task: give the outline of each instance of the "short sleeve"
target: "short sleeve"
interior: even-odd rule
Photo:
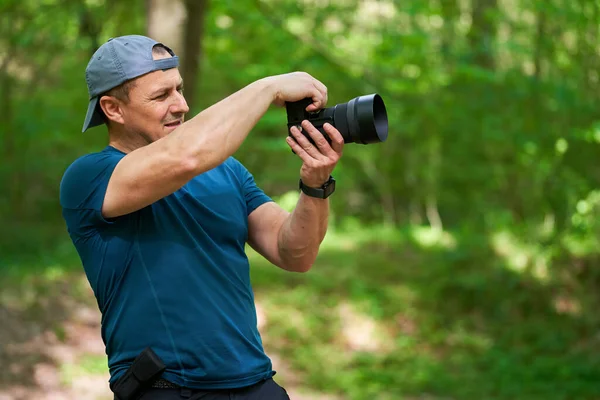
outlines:
[[[102,216],[101,211],[109,180],[116,166],[123,157],[123,154],[103,152],[87,155],[78,159],[67,168],[60,183],[60,202],[65,220],[70,233],[78,236],[86,234],[90,229],[111,223]]]
[[[235,165],[238,176],[242,184],[244,194],[247,208],[247,215],[249,215],[262,204],[273,201],[268,195],[266,195],[262,189],[258,187],[253,176],[246,167],[237,160],[232,157],[231,158]]]

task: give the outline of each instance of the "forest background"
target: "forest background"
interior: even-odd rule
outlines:
[[[147,34],[167,43],[181,56],[186,96],[194,114],[263,76],[300,70],[309,72],[329,87],[329,107],[364,94],[379,93],[386,103],[390,126],[387,142],[369,145],[348,144],[335,173],[337,189],[331,200],[333,218],[316,265],[307,275],[281,272],[249,250],[261,331],[267,348],[280,372],[275,377],[300,399],[600,399],[600,269],[600,165],[598,161],[600,137],[600,0],[298,0],[126,0],[0,0],[0,309],[0,398],[11,398],[110,398],[106,391],[106,359],[99,337],[99,317],[80,263],[66,233],[59,206],[59,183],[65,169],[76,157],[105,147],[107,137],[103,127],[80,133],[88,101],[83,71],[92,52],[108,38],[125,34]],[[286,146],[286,110],[271,107],[236,154],[267,193],[289,210],[295,205],[300,161]]]

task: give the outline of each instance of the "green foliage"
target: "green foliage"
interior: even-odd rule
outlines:
[[[272,338],[290,338],[304,346],[279,345],[315,386],[350,393],[352,398],[396,398],[424,393],[459,398],[595,398],[599,350],[593,338],[600,324],[591,307],[599,301],[599,194],[600,168],[596,160],[600,140],[598,28],[600,9],[598,1],[516,0],[392,1],[228,0],[211,2],[205,22],[202,63],[194,113],[201,110],[256,79],[295,70],[306,70],[328,85],[330,106],[373,91],[381,94],[387,104],[390,132],[387,142],[373,146],[347,145],[335,173],[339,188],[331,201],[334,216],[322,259],[322,271],[301,278],[263,270],[254,278],[262,291],[281,279],[288,287],[268,300],[282,307],[280,328],[270,327]],[[73,257],[60,212],[58,197],[61,174],[76,157],[106,145],[104,128],[80,133],[88,101],[83,69],[95,48],[109,37],[129,33],[144,33],[146,1],[76,0],[0,1],[0,149],[4,162],[0,164],[0,255],[4,277],[20,277],[32,271],[40,272]],[[293,208],[300,162],[286,146],[285,110],[274,108],[268,111],[235,156],[251,170],[260,186],[288,209]],[[387,324],[399,315],[418,326],[418,334],[395,336],[393,349],[384,354],[341,355],[328,309],[314,311],[318,304],[334,304],[343,296]],[[286,323],[286,312],[302,306],[316,313],[305,316],[309,329]]]
[[[107,366],[107,361],[106,356],[94,355],[85,355],[75,363],[61,365],[60,376],[62,384],[68,385],[72,384],[73,380],[81,376],[97,375],[102,376],[106,374]]]
[[[599,321],[587,293],[566,293],[565,287],[539,279],[532,271],[513,271],[493,240],[446,232],[452,239],[432,246],[432,242],[422,240],[423,234],[409,230],[384,239],[376,239],[367,231],[354,231],[329,235],[317,263],[308,274],[296,275],[278,271],[256,254],[251,252],[254,269],[252,276],[258,302],[266,313],[265,341],[270,350],[281,352],[311,386],[327,392],[339,394],[350,400],[375,398],[392,399],[414,398],[428,394],[431,398],[458,399],[566,399],[571,398],[592,399],[600,395],[596,382],[599,377],[598,342],[594,337]]]

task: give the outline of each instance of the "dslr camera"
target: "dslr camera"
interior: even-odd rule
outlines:
[[[337,129],[343,137],[345,143],[369,144],[383,142],[388,138],[388,123],[387,114],[384,102],[379,94],[370,94],[357,97],[347,102],[312,112],[306,111],[306,107],[312,103],[312,99],[308,98],[295,102],[286,102],[288,135],[292,136],[289,130],[293,126],[300,126],[303,120],[308,120],[321,132],[331,145],[331,140],[323,128],[324,123],[329,123]],[[316,145],[308,133],[300,129],[303,135],[314,145]]]

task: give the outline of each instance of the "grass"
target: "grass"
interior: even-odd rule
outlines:
[[[79,358],[76,362],[70,363],[66,363],[60,366],[60,372],[61,382],[65,385],[70,386],[76,378],[92,375],[106,375],[107,365],[106,357],[103,355],[85,354]]]
[[[540,266],[540,250],[505,234],[485,236],[454,232],[437,232],[421,227],[394,229],[378,227],[368,229],[349,222],[338,230],[330,229],[316,264],[308,274],[291,274],[275,268],[251,250],[252,278],[257,302],[265,311],[266,323],[261,332],[269,353],[277,352],[289,365],[296,377],[281,373],[278,380],[284,384],[293,380],[311,389],[340,395],[347,400],[379,399],[538,399],[600,399],[600,320],[594,307],[598,299],[597,291],[584,290],[564,279],[565,266],[554,265],[549,257],[543,258],[543,274],[527,265]],[[1,301],[26,304],[40,301],[39,297],[57,295],[44,290],[45,283],[61,281],[78,269],[78,261],[66,247],[58,247],[58,255],[12,263],[2,282],[3,288],[19,286],[19,290],[2,290]],[[92,358],[61,367],[63,378],[96,373],[103,369],[104,358]],[[70,287],[70,296],[77,296],[83,288]]]
[[[599,325],[592,309],[576,314],[557,310],[556,299],[561,287],[547,279],[541,280],[534,274],[516,272],[494,247],[493,240],[457,237],[413,228],[402,231],[367,231],[328,235],[315,267],[307,274],[291,274],[278,271],[253,253],[253,282],[257,299],[266,310],[267,323],[263,331],[269,348],[282,354],[312,387],[352,399],[409,399],[425,395],[442,399],[600,399],[600,342],[597,338]]]

